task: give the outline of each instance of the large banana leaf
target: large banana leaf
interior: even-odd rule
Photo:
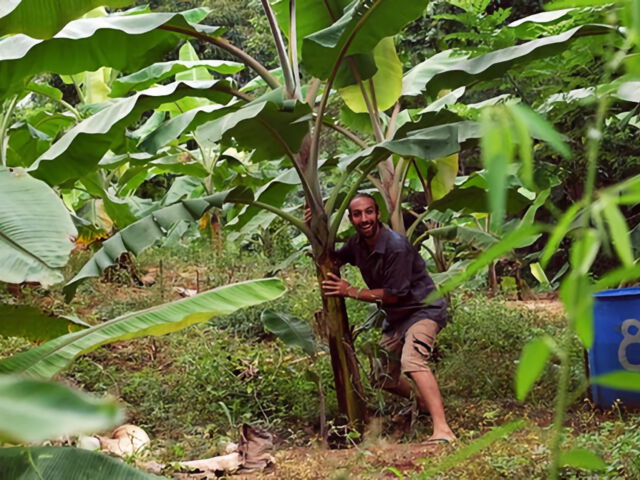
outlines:
[[[229,142],[233,137],[243,149],[255,149],[254,159],[269,159],[280,158],[290,152],[296,153],[304,137],[308,132],[307,122],[303,121],[311,114],[308,104],[283,102],[281,90],[275,90],[245,105],[238,103],[224,107],[217,105],[209,105],[188,111],[169,120],[145,138],[140,144],[140,148],[150,153],[157,152],[161,147],[178,138],[186,132],[195,130],[198,141],[209,147],[215,147],[219,141]]]
[[[189,197],[195,189],[202,186],[202,180],[188,176],[182,176],[174,179],[170,187],[166,193],[162,201],[163,205],[170,205]]]
[[[621,84],[618,89],[614,96],[622,100],[636,103],[640,103],[640,81],[629,81]]]
[[[187,97],[173,103],[164,105],[157,110],[160,111],[167,111],[171,117],[178,115],[186,111],[212,103],[203,98]],[[207,68],[201,67],[190,69],[174,74],[175,81],[184,81],[211,80],[214,78]],[[183,44],[179,50],[178,60],[185,62],[195,62],[200,60],[197,53],[189,41]]]
[[[17,122],[8,131],[9,136],[7,144],[6,156],[7,160],[7,166],[12,167],[28,167],[45,151],[50,147],[53,139],[38,129],[27,123],[21,122]]]
[[[208,98],[214,101],[225,103],[231,98],[227,82],[214,80],[202,82],[178,82],[149,89],[126,98],[117,100],[111,105],[80,123],[70,130],[39,157],[30,169],[33,175],[44,180],[53,185],[59,184],[69,179],[76,179],[95,169],[102,156],[109,150],[115,150],[124,139],[123,133],[127,126],[138,120],[143,113],[167,102],[172,102],[187,96],[195,96]]]
[[[80,183],[91,196],[96,199],[101,199],[106,213],[113,222],[114,226],[119,229],[124,228],[137,220],[136,216],[133,212],[130,206],[125,199],[119,198],[112,192],[110,188],[105,189],[102,178],[98,172],[92,172],[79,180]]]
[[[199,126],[205,123],[221,117],[237,109],[237,105],[227,107],[213,104],[196,108],[174,117],[162,124],[143,139],[139,146],[144,151],[150,153],[156,153],[161,147],[178,138],[186,132],[192,131]]]
[[[488,197],[488,193],[486,189],[475,186],[471,186],[463,188],[456,187],[440,199],[434,202],[430,205],[430,209],[444,212],[451,210],[466,213],[480,212],[487,213],[491,212]],[[507,188],[506,193],[505,206],[507,214],[514,215],[519,213],[531,203],[529,199],[523,195],[515,188]]]
[[[569,91],[550,95],[540,106],[536,109],[538,113],[547,114],[557,106],[563,106],[574,103],[586,103],[594,102],[598,99],[607,96],[613,101],[618,101],[636,103],[640,103],[640,81],[620,81],[619,79],[610,83],[602,84],[592,87],[573,89]]]
[[[161,478],[135,469],[122,461],[103,454],[75,448],[63,447],[14,447],[0,449],[0,470],[2,474],[2,478],[16,480],[38,480],[49,479],[82,480],[90,479],[95,480],[157,480]]]
[[[254,194],[255,201],[278,208],[282,207],[287,199],[287,195],[300,186],[300,180],[294,168],[283,171],[280,175],[257,190]],[[262,212],[264,212],[264,208],[251,205],[246,205],[232,221],[228,222],[226,226],[233,229],[240,230],[248,226],[253,219]],[[271,214],[272,218],[276,218],[274,214]]]
[[[60,270],[66,263],[70,252],[74,246],[74,242],[77,232],[71,220],[69,213],[54,191],[43,182],[33,178],[20,169],[8,169],[0,166],[0,244],[0,281],[15,283],[31,281],[49,285],[63,280]]]
[[[533,14],[514,21],[506,25],[511,28],[515,28],[527,23],[544,24],[554,22],[561,18],[565,17],[571,12],[576,10],[573,8],[566,8],[568,9],[555,10]]]
[[[25,305],[10,305],[0,304],[0,336],[10,337],[9,336],[26,338],[34,342],[41,342],[49,340],[71,332],[77,331],[90,326],[90,325],[73,318],[58,317],[47,315],[34,307]]]
[[[377,144],[355,154],[343,158],[340,163],[341,168],[354,169],[359,166],[366,168],[377,163],[392,154],[397,154],[404,157],[413,157],[425,160],[436,160],[458,152],[464,144],[479,138],[479,128],[477,122],[457,122],[408,132],[404,138],[394,139]]]
[[[462,61],[467,59],[468,55],[452,50],[446,50],[436,54],[420,63],[410,70],[404,76],[402,94],[404,96],[416,96],[421,94],[430,80],[435,76],[444,72],[457,65]]]
[[[24,88],[26,80],[37,74],[43,73],[74,74],[86,71],[93,71],[105,66],[126,72],[136,71],[149,64],[162,59],[184,36],[171,31],[163,30],[162,27],[176,27],[191,31],[204,30],[211,34],[214,28],[190,23],[199,20],[206,14],[206,10],[198,9],[179,14],[169,13],[154,13],[125,16],[115,16],[83,19],[72,21],[52,38],[47,40],[38,40],[22,34],[5,37],[0,42],[0,97],[4,97],[18,92]]]
[[[484,231],[477,228],[461,225],[449,225],[428,230],[429,235],[451,243],[451,242],[462,243],[467,246],[476,248],[480,250],[484,250],[497,243],[500,239],[490,233]]]
[[[207,176],[208,172],[202,164],[194,160],[190,153],[184,152],[174,154],[158,156],[140,152],[121,155],[105,156],[98,164],[101,169],[115,169],[123,165],[128,164],[129,168],[145,167],[157,170],[156,174],[159,173],[172,173],[184,175],[188,175],[202,178]],[[121,187],[125,182],[119,181]]]
[[[0,36],[11,34],[22,33],[35,38],[48,38],[52,36],[70,21],[80,17],[91,10],[99,6],[122,7],[132,4],[134,0],[6,0],[0,4]]]
[[[311,74],[321,79],[328,78],[342,49],[346,48],[346,55],[369,54],[384,37],[394,36],[409,22],[419,17],[427,6],[428,0],[368,0],[352,2],[345,10],[342,16],[330,26],[303,39],[302,56],[306,70]]]
[[[121,196],[128,196],[134,193],[142,183],[158,175],[169,173],[180,175],[186,175],[193,178],[203,178],[209,175],[202,164],[195,162],[183,163],[172,161],[170,156],[166,160],[161,158],[151,162],[147,165],[130,166],[118,182],[118,194]],[[167,205],[172,202],[165,201],[164,204]]]
[[[303,139],[309,130],[308,121],[303,121],[310,118],[311,112],[308,104],[297,102],[283,102],[280,91],[275,91],[223,116],[201,126],[196,131],[197,139],[206,146],[214,146],[221,141],[228,143],[233,137],[240,148],[247,150],[256,150],[252,157],[254,160],[275,159],[298,152]]]
[[[291,347],[299,347],[310,356],[314,356],[318,350],[318,345],[316,341],[315,336],[308,322],[296,317],[292,317],[286,314],[268,309],[262,312],[261,318],[266,330],[276,335],[287,345]]]
[[[436,200],[442,197],[452,189],[455,184],[459,168],[459,161],[458,154],[451,155],[429,162],[416,162],[415,169],[410,169],[407,173],[407,180],[411,188],[417,190],[421,190],[423,180],[427,180],[429,184],[431,192],[431,201]]]
[[[42,345],[0,361],[0,372],[9,373],[21,373],[31,376],[50,377],[61,371],[76,357],[107,343],[149,335],[162,335],[180,330],[196,323],[206,321],[214,317],[230,314],[240,309],[276,299],[284,293],[285,287],[279,279],[272,278],[243,282],[220,287],[192,297],[150,308],[142,311],[130,313],[84,330],[56,338]]]
[[[395,137],[399,138],[410,133],[410,132],[429,128],[434,128],[449,124],[456,124],[465,121],[465,119],[447,108],[442,108],[444,109],[433,111],[426,111],[420,115],[418,119],[413,122],[409,121],[403,124],[396,132]]]
[[[4,375],[0,375],[0,441],[17,443],[22,442],[38,442],[52,439],[64,435],[95,432],[104,430],[118,424],[124,417],[115,402],[93,398],[52,382]],[[6,469],[0,466],[0,472],[6,474]]]
[[[518,45],[494,51],[474,58],[454,61],[451,56],[439,56],[427,60],[417,65],[406,74],[403,83],[403,95],[418,95],[424,92],[435,98],[441,89],[450,89],[499,76],[517,64],[555,55],[565,50],[572,41],[580,37],[592,35],[597,35],[615,32],[616,28],[606,25],[583,25],[557,35],[537,39]]]
[[[156,83],[180,73],[188,71],[197,68],[203,68],[215,72],[228,75],[237,73],[244,68],[244,65],[236,62],[217,60],[199,60],[197,61],[178,61],[162,62],[156,63],[132,74],[118,78],[112,84],[110,96],[115,97],[123,96],[129,92],[141,90],[149,87]]]
[[[79,283],[87,278],[100,276],[103,270],[115,264],[121,255],[126,252],[137,255],[167,235],[177,223],[182,221],[191,222],[198,220],[208,209],[215,207],[221,207],[225,201],[240,198],[252,199],[250,191],[245,192],[243,188],[229,192],[224,192],[201,198],[186,200],[155,211],[120,231],[104,242],[101,248],[64,287],[65,294],[68,302],[72,298]]]
[[[581,11],[580,9],[572,8],[548,11],[538,13],[513,21],[506,26],[510,29],[513,30],[517,38],[529,40],[538,36],[544,30],[546,26],[557,23],[562,20],[566,20],[571,13]]]
[[[56,138],[61,131],[76,123],[77,119],[70,112],[58,113],[53,113],[42,110],[33,112],[29,117],[28,124],[39,131],[52,138]],[[32,91],[44,85],[40,85],[33,83],[31,83],[26,87]]]
[[[402,64],[397,55],[393,38],[388,37],[381,40],[379,44],[374,48],[373,54],[377,70],[371,80],[373,84],[374,95],[372,95],[370,82],[364,82],[364,88],[369,98],[375,98],[377,110],[383,111],[392,107],[400,96],[402,88]],[[358,113],[364,113],[368,111],[361,89],[360,85],[349,85],[339,91],[341,97],[352,111]]]
[[[302,47],[304,38],[314,33],[329,27],[339,18],[343,15],[344,9],[353,2],[349,0],[325,0],[321,2],[314,0],[302,0],[295,2],[296,12],[297,52],[298,58],[302,58]],[[334,86],[339,88],[356,84],[358,80],[354,77],[353,67],[356,71],[360,80],[365,80],[371,78],[377,70],[373,55],[369,53],[348,55],[349,62],[340,66]],[[282,0],[276,2],[273,6],[279,25],[285,35],[289,37],[290,21],[290,0]]]
[[[342,16],[344,8],[352,2],[349,0],[327,0],[323,1],[311,0],[296,0],[296,27],[298,55],[300,55],[304,38],[318,31],[326,28],[333,24],[335,20]],[[280,28],[287,37],[289,36],[290,24],[290,0],[278,0],[272,5],[277,18]]]

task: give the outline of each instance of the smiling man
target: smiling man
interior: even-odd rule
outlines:
[[[418,252],[404,236],[383,226],[379,219],[379,209],[374,198],[361,192],[354,197],[349,206],[349,218],[357,232],[336,254],[340,265],[348,263],[359,268],[368,289],[357,289],[344,280],[330,273],[329,279],[324,281],[322,287],[325,294],[349,297],[362,301],[379,303],[386,314],[380,345],[388,352],[387,368],[381,386],[387,390],[408,397],[412,394],[407,375],[414,382],[421,409],[429,413],[433,421],[433,434],[426,442],[451,442],[456,438],[446,420],[442,398],[436,379],[428,364],[433,352],[437,333],[445,325],[447,316],[445,301],[441,299],[428,306],[422,302],[436,288],[426,269],[425,263]]]

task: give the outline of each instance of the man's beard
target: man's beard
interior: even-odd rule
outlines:
[[[365,230],[364,225],[360,225],[358,230],[361,235],[365,238],[370,238],[376,235],[378,231],[379,225],[378,227],[378,222],[372,222],[371,224],[367,225]]]

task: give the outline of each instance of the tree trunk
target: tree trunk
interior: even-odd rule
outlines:
[[[498,281],[496,271],[496,267],[495,262],[491,262],[488,266],[488,278],[489,296],[492,297],[496,295],[498,290]]]
[[[366,403],[350,328],[349,327],[345,303],[343,297],[330,297],[322,295],[323,309],[321,321],[321,328],[328,341],[339,409],[345,415],[350,426],[362,434],[366,425],[367,417]],[[327,278],[329,271],[339,276],[339,270],[334,267],[334,263],[328,254],[317,257],[317,274],[319,282]]]

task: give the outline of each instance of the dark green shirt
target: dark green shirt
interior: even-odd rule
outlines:
[[[383,289],[386,294],[398,297],[397,303],[382,306],[387,316],[383,331],[405,331],[417,321],[428,318],[437,322],[443,328],[447,319],[446,303],[442,298],[428,305],[422,302],[435,288],[434,282],[427,272],[425,263],[416,248],[410,244],[406,237],[381,225],[375,248],[371,251],[363,238],[358,234],[350,238],[336,254],[341,263],[349,263],[359,268],[365,282],[370,289]]]

